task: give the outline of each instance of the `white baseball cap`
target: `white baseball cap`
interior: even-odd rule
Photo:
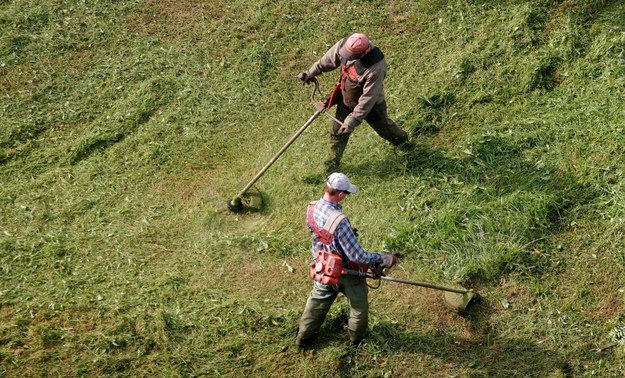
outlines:
[[[345,174],[337,172],[334,172],[327,177],[326,183],[333,189],[338,190],[345,191],[352,194],[357,192],[358,188],[350,182],[349,178]]]

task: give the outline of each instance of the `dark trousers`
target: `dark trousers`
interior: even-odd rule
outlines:
[[[374,130],[378,135],[397,147],[398,146],[408,141],[408,134],[400,128],[396,124],[387,114],[387,106],[385,101],[375,104],[365,120]],[[337,122],[333,122],[330,129],[330,149],[325,163],[328,173],[335,171],[338,169],[350,135],[341,135],[337,133],[341,126]],[[337,102],[336,117],[339,121],[343,121],[353,110],[345,105],[342,101]]]

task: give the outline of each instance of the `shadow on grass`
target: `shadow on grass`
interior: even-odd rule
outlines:
[[[364,341],[359,347],[347,347],[344,353],[337,357],[338,364],[336,368],[338,375],[343,377],[356,376],[362,372],[358,370],[363,368],[361,354],[366,359],[373,355],[382,356],[396,356],[401,352],[403,358],[417,358],[422,361],[421,355],[440,360],[439,367],[444,365],[450,374],[461,374],[468,377],[573,377],[573,367],[564,355],[540,345],[528,338],[518,337],[498,337],[490,328],[488,319],[493,310],[490,304],[486,302],[470,309],[463,317],[470,321],[469,332],[464,332],[462,336],[453,335],[443,330],[426,333],[407,331],[403,326],[386,322],[377,323],[371,327]],[[322,349],[335,344],[348,343],[345,327],[349,310],[345,308],[340,312],[328,317],[319,337],[309,349]],[[423,371],[429,371],[426,366]]]
[[[452,176],[464,183],[469,183],[491,189],[494,194],[501,195],[522,190],[542,191],[576,195],[575,202],[587,200],[597,195],[588,188],[578,184],[574,178],[565,172],[549,166],[541,161],[530,162],[522,154],[527,150],[548,145],[550,141],[542,141],[535,138],[526,138],[513,144],[500,136],[488,136],[478,142],[472,151],[465,151],[465,157],[451,157],[443,149],[433,149],[423,145],[417,145],[412,151],[400,152],[400,156],[372,161],[367,161],[357,165],[346,165],[345,172],[368,178],[372,176],[385,179],[401,176],[429,177],[436,176]]]
[[[498,337],[487,334],[478,334],[469,339],[461,339],[442,333],[426,333],[408,332],[396,325],[386,323],[378,325],[372,329],[370,336],[372,347],[390,353],[424,354],[440,359],[442,364],[450,364],[463,371],[469,370],[468,376],[473,377],[544,377],[559,373],[555,376],[571,376],[571,366],[564,356],[555,351],[545,348],[527,338],[516,338]]]
[[[563,231],[569,226],[566,215],[569,210],[591,202],[597,195],[595,189],[580,183],[568,172],[563,171],[539,159],[543,155],[535,152],[548,148],[549,141],[531,137],[512,141],[500,136],[485,136],[461,156],[451,156],[444,151],[418,146],[411,151],[389,158],[347,167],[346,173],[366,177],[376,176],[383,181],[401,176],[419,178],[412,182],[408,180],[403,192],[408,220],[418,224],[423,216],[423,212],[444,207],[451,203],[453,215],[441,215],[430,222],[435,230],[447,229],[446,243],[480,242],[479,237],[468,238],[478,234],[464,223],[474,217],[476,226],[482,227],[482,219],[488,219],[491,229],[477,231],[486,233],[492,232],[510,236],[508,240],[517,248],[509,254],[502,252],[499,257],[494,257],[492,268],[487,277],[481,276],[480,267],[474,268],[465,279],[476,280],[493,278],[515,269],[523,269],[535,276],[549,270],[551,262],[548,253],[528,253],[540,247],[537,242]],[[393,238],[385,241],[391,249],[411,250],[413,240],[420,240],[412,235],[424,230],[408,225],[406,229],[398,229]],[[454,201],[445,200],[446,196]]]

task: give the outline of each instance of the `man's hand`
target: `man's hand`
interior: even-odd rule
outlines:
[[[350,115],[349,115],[344,120],[342,125],[337,132],[337,134],[342,135],[347,135],[351,134],[354,130],[355,128],[360,122],[354,118]]]
[[[382,257],[382,262],[379,267],[385,268],[389,268],[393,267],[396,263],[398,258],[398,255],[394,253],[384,253]]]
[[[302,83],[302,85],[306,85],[311,83],[313,81],[314,77],[315,76],[311,76],[306,72],[302,72],[298,74],[297,77]]]
[[[349,126],[344,123],[339,129],[337,133],[341,135],[348,135],[352,133],[354,129],[354,128]]]

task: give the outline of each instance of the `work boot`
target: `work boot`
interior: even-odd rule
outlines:
[[[359,346],[363,342],[364,338],[359,338],[361,339],[355,339],[351,340],[351,346],[355,348]]]
[[[300,327],[298,327],[296,333],[297,335],[295,343],[300,349],[304,349],[308,347],[315,341],[318,336],[318,332],[313,332],[311,335],[310,332],[300,332]]]
[[[299,349],[305,349],[307,348],[315,341],[316,337],[317,336],[313,336],[313,337],[305,339],[301,339],[300,337],[297,337],[296,342],[295,342]]]
[[[357,333],[350,330],[348,330],[349,338],[350,336],[350,341],[351,345],[355,347],[359,346],[362,342],[364,340],[365,336],[364,334],[357,334]]]

